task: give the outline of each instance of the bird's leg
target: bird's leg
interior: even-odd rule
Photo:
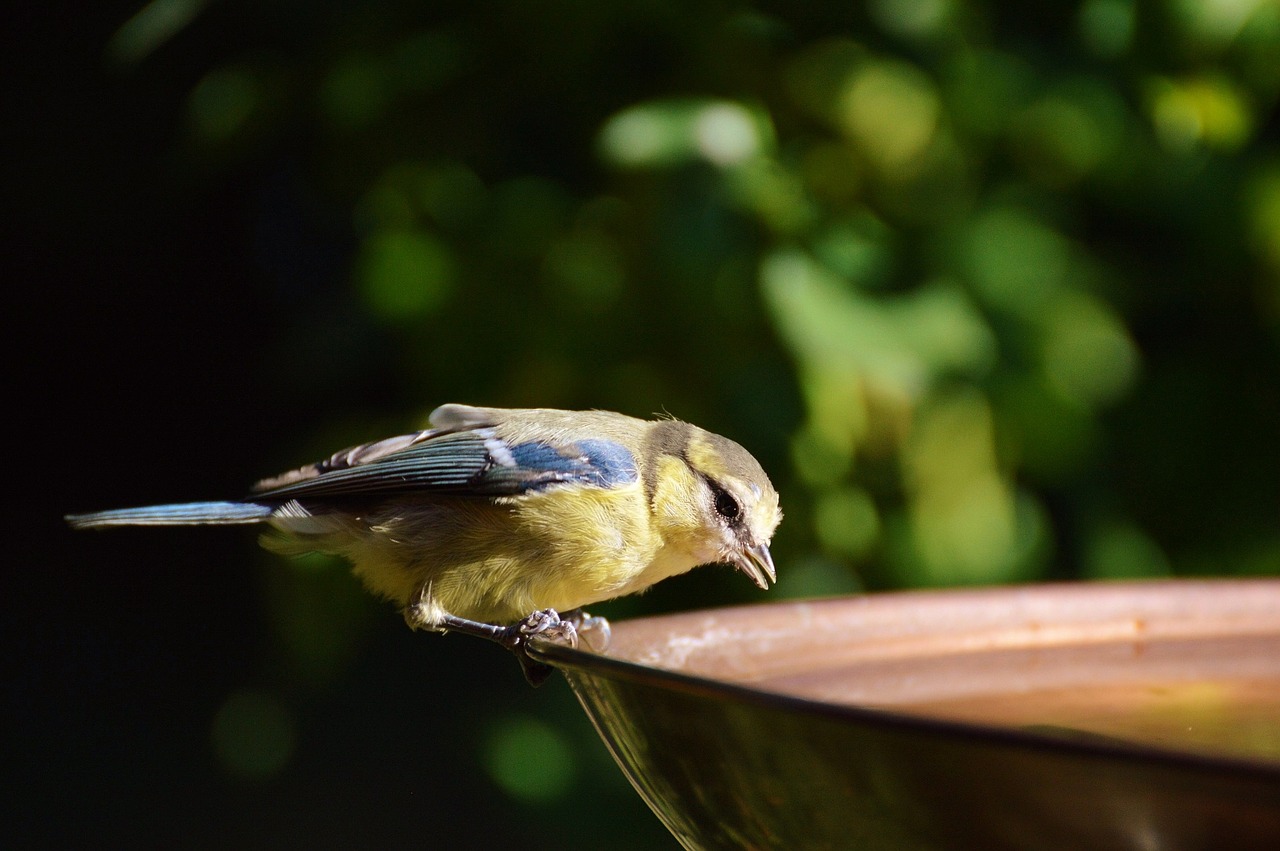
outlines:
[[[444,633],[455,632],[485,639],[496,643],[511,651],[517,658],[528,682],[535,686],[541,685],[550,675],[553,669],[529,656],[527,649],[530,639],[539,636],[577,646],[577,632],[575,622],[563,620],[553,608],[535,612],[515,624],[504,626],[475,621],[449,614],[432,604],[429,585],[425,585],[403,613],[410,628],[422,629]]]
[[[562,621],[572,624],[578,636],[583,639],[591,650],[598,653],[604,653],[609,647],[611,640],[611,628],[608,620],[602,616],[592,616],[581,608],[576,608],[560,615]]]
[[[532,658],[528,652],[528,643],[534,635],[553,636],[567,626],[568,630],[566,637],[571,645],[576,645],[576,635],[571,624],[562,623],[554,610],[545,610],[532,614],[520,622],[504,627],[447,615],[431,628],[441,632],[457,632],[491,640],[511,651],[519,663],[527,681],[535,687],[541,685],[553,671],[551,667]]]

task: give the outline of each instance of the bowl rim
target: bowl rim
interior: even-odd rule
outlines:
[[[1280,784],[1280,760],[1175,748],[1086,733],[1086,738],[1074,738],[1045,731],[926,716],[885,708],[832,703],[627,660],[537,637],[528,643],[528,653],[536,660],[562,671],[586,708],[572,675],[602,677],[684,694],[726,699],[762,708],[878,728],[902,730],[935,737],[983,742],[1000,747],[1051,752],[1061,756],[1134,761],[1198,772],[1231,773],[1235,776]],[[688,615],[696,612],[689,611],[616,621],[620,624]],[[793,599],[755,605],[780,605],[841,599],[836,597]],[[715,607],[703,611],[750,609],[754,605]]]

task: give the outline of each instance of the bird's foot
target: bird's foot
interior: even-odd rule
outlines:
[[[444,633],[455,632],[489,640],[511,651],[519,663],[526,680],[535,687],[546,681],[553,671],[551,667],[532,658],[528,653],[528,642],[535,636],[544,636],[549,639],[565,641],[575,647],[577,639],[575,625],[563,622],[554,610],[537,611],[515,625],[503,626],[475,621],[451,615],[431,603],[429,594],[422,594],[405,608],[403,613],[406,623],[412,628]]]
[[[428,585],[403,610],[405,621],[412,629],[423,629],[445,633],[456,632],[483,638],[503,646],[515,655],[527,680],[536,687],[549,677],[553,668],[532,658],[528,652],[529,642],[535,637],[576,648],[581,634],[591,649],[599,653],[608,647],[610,635],[609,623],[604,618],[591,616],[578,608],[562,616],[554,609],[537,610],[511,626],[502,626],[461,618],[450,614],[434,603]]]
[[[608,620],[602,616],[592,616],[580,607],[567,612],[560,616],[562,621],[573,624],[578,636],[592,652],[604,653],[611,644],[611,628]]]
[[[576,648],[578,644],[578,625],[576,621],[563,617],[554,609],[545,609],[532,613],[511,628],[517,630],[520,640],[525,641],[537,637]]]

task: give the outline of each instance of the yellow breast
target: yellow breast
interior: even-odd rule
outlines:
[[[371,517],[342,550],[371,590],[404,606],[426,585],[436,607],[456,616],[489,622],[511,622],[544,607],[568,610],[641,589],[665,577],[696,566],[670,549],[650,516],[641,484],[614,488],[565,488],[491,502],[473,501],[427,504],[387,517]]]

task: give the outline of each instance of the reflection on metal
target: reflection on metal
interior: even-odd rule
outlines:
[[[608,656],[540,643],[534,653],[564,672],[612,754],[652,809],[686,848],[1274,848],[1280,833],[1280,581],[1184,581],[899,594],[697,612],[616,624]]]

